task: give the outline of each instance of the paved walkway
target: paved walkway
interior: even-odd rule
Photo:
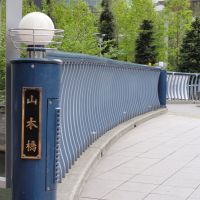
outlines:
[[[151,120],[141,125],[124,136],[116,143],[112,146],[108,152],[102,159],[96,167],[91,175],[82,192],[80,200],[168,200],[200,200],[200,108],[196,105],[168,105],[169,112],[166,114]]]

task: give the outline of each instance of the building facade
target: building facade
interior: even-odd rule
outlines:
[[[191,8],[193,12],[193,16],[195,16],[196,18],[196,16],[200,17],[200,0],[189,0],[191,5]],[[156,0],[154,1],[156,5],[157,6],[164,6],[166,0]]]
[[[102,1],[100,0],[84,0],[90,5],[88,6],[94,7],[100,3]]]
[[[94,7],[102,2],[100,1],[102,0],[83,0],[87,3],[89,3],[87,4],[91,7]],[[37,6],[41,6],[41,0],[34,0],[34,1]],[[69,2],[71,0],[66,0],[66,2]],[[50,0],[49,1],[50,3]]]
[[[190,0],[191,6],[191,8],[193,12],[193,16],[197,16],[200,17],[200,0]]]

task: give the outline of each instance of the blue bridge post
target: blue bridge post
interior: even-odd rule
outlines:
[[[159,79],[158,88],[158,94],[161,108],[162,107],[166,107],[166,103],[167,87],[167,72],[165,70],[161,70]]]
[[[55,170],[56,156],[56,109],[59,105],[58,104],[59,93],[60,77],[62,62],[58,60],[34,59],[19,59],[11,62],[11,133],[12,171],[12,200],[56,200],[56,174]]]

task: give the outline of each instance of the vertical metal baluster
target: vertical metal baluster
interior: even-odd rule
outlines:
[[[56,146],[55,161],[55,181],[58,183],[60,183],[62,179],[61,173],[62,175],[60,164],[61,148],[60,150],[61,135],[60,120],[60,112],[61,108],[56,108]]]

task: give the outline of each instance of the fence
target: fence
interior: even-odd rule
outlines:
[[[200,74],[188,73],[169,72],[167,74],[167,81],[168,85],[167,94],[167,99],[171,101],[175,100],[190,101],[199,101],[200,99]]]
[[[74,54],[59,53],[47,55],[50,58],[57,58],[62,59],[64,63],[61,81],[60,105],[61,109],[59,114],[60,118],[60,138],[57,139],[60,141],[59,152],[57,152],[57,181],[60,182],[62,178],[85,149],[97,139],[109,130],[120,123],[141,114],[157,109],[161,107],[159,99],[159,87],[158,87],[161,71],[157,69],[135,64],[129,64],[124,62],[112,61],[113,60]]]

